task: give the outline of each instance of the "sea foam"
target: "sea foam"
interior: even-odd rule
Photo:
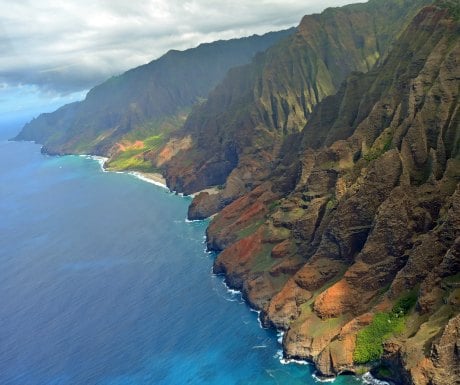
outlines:
[[[91,155],[80,155],[80,157],[82,157],[86,159],[93,160],[97,161],[99,163],[100,167],[103,172],[108,172],[104,167],[105,162],[109,159],[106,157]]]
[[[390,385],[390,383],[386,381],[379,380],[372,376],[373,375],[369,372],[366,372],[361,378],[365,384],[374,385]]]

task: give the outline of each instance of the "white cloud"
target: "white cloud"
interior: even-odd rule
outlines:
[[[21,0],[14,1],[0,0],[0,81],[9,85],[22,84],[36,85],[41,88],[63,93],[69,93],[89,88],[108,77],[149,61],[160,56],[170,49],[184,49],[193,47],[201,43],[283,29],[297,24],[304,14],[318,12],[328,6],[344,5],[348,0],[266,0],[256,1],[243,0],[221,1],[199,0],[182,1],[178,0]]]

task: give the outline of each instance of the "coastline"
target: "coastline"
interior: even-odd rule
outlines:
[[[127,173],[134,176],[139,179],[165,189],[170,190],[167,185],[166,183],[166,179],[159,173],[149,173],[134,171],[129,171],[125,172]]]
[[[315,370],[311,377],[318,383],[333,383],[341,374],[331,377],[325,377],[320,375],[315,363],[309,359],[305,359],[286,357],[284,353],[283,339],[285,331],[281,329],[274,328],[277,335],[277,341],[281,348],[276,353],[276,355],[282,365],[296,364],[299,365],[312,365]],[[272,327],[265,327],[261,321],[260,317],[261,311],[252,307],[250,302],[246,300],[241,290],[234,289],[228,284],[225,274],[217,274],[211,272],[214,276],[222,278],[222,282],[229,294],[234,295],[238,295],[247,306],[251,312],[255,312],[258,316],[257,319],[260,329],[268,329]],[[394,383],[374,377],[370,371],[363,374],[353,374],[351,375],[360,380],[362,384],[369,385],[394,385]]]
[[[170,190],[168,187],[165,179],[162,174],[158,173],[150,173],[137,171],[133,171],[125,170],[127,171],[115,170],[109,170],[104,167],[105,163],[110,159],[107,157],[91,155],[78,155],[84,158],[94,160],[98,162],[103,172],[111,172],[125,174],[133,175],[135,177],[148,183],[150,183],[168,190],[169,192]]]
[[[113,172],[121,174],[129,174],[147,183],[153,184],[172,192],[168,187],[165,179],[161,173],[149,173],[137,171],[124,171],[108,170],[103,166],[109,158],[100,156],[86,155],[80,155],[87,159],[97,160],[103,172]],[[283,344],[282,342],[285,331],[279,329],[275,329],[277,336],[277,340],[281,347],[276,353],[280,363],[283,365],[295,364],[300,365],[312,365],[317,370],[316,366],[313,361],[286,357],[285,358]],[[225,274],[221,275],[212,273],[213,275],[222,279],[222,283],[230,295],[239,295],[242,300],[248,307],[251,312],[257,313],[257,321],[261,329],[267,329],[263,324],[260,318],[261,311],[254,308],[251,305],[244,297],[243,293],[239,290],[234,289],[228,285]],[[377,379],[369,371],[361,375],[354,374],[355,377],[360,379],[363,384],[370,385],[391,385],[389,382]],[[321,377],[316,372],[312,374],[312,378],[318,383],[330,382],[332,383],[336,380],[338,376],[330,377]],[[189,195],[192,198],[203,192],[211,195],[220,193],[218,187],[211,187]],[[203,220],[190,220],[186,219],[185,222],[197,222]],[[211,218],[218,214],[217,213],[210,217]],[[182,195],[180,192],[178,195]]]

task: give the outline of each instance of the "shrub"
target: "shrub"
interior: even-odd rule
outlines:
[[[415,304],[417,300],[417,293],[413,291],[398,299],[391,312],[377,313],[371,323],[358,332],[354,354],[354,361],[359,364],[365,363],[379,359],[383,352],[383,342],[394,335],[400,333],[404,330],[405,322],[405,317]]]
[[[357,363],[365,363],[379,359],[383,352],[382,343],[393,334],[403,329],[404,325],[404,319],[396,316],[393,312],[389,313],[377,313],[371,323],[360,331],[357,336],[356,347],[354,353],[354,361]]]
[[[402,314],[406,315],[415,305],[417,301],[417,294],[414,290],[406,295],[400,298],[393,307],[392,312],[393,313],[399,315],[397,314]]]

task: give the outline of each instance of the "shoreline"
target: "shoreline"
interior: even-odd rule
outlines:
[[[184,195],[170,190],[166,183],[166,180],[161,173],[149,173],[137,171],[126,171],[108,170],[104,168],[104,164],[109,158],[100,156],[88,155],[79,155],[88,159],[96,160],[100,165],[102,172],[112,172],[131,175],[147,183],[153,184],[157,186],[179,195]],[[298,359],[285,357],[282,341],[285,331],[274,328],[277,335],[277,341],[282,348],[276,352],[279,362],[283,365],[297,364],[298,365],[312,365],[317,370],[315,363],[306,359]],[[223,275],[214,274],[211,269],[211,275],[222,278],[222,282],[228,293],[234,296],[238,295],[251,312],[257,313],[257,321],[261,329],[268,329],[262,325],[260,317],[261,311],[254,309],[248,301],[244,297],[242,291],[231,288],[227,283],[225,274]],[[389,382],[377,379],[369,371],[362,375],[354,374],[352,375],[360,379],[363,384],[370,385],[391,385]],[[340,374],[333,377],[321,377],[316,370],[312,375],[315,382],[334,382]],[[210,187],[189,195],[192,199],[202,192],[206,192],[211,195],[220,193],[218,187]],[[198,222],[203,220],[190,220],[186,219],[185,222]],[[211,218],[218,214],[216,213]]]
[[[292,364],[303,365],[312,365],[315,371],[311,374],[316,383],[333,383],[342,373],[331,377],[327,376],[325,377],[319,374],[318,369],[313,361],[308,359],[291,358],[284,355],[283,339],[285,332],[284,330],[271,327],[264,327],[260,319],[261,311],[254,308],[251,305],[244,297],[242,291],[233,288],[228,284],[225,274],[215,274],[211,269],[211,273],[216,277],[221,277],[222,281],[221,281],[229,294],[234,295],[238,295],[241,299],[244,302],[251,312],[257,313],[257,319],[260,329],[271,329],[275,331],[277,336],[277,341],[281,348],[276,353],[277,358],[282,365],[288,365]],[[393,385],[393,383],[385,380],[381,380],[373,376],[371,372],[369,371],[363,374],[353,374],[351,375],[360,380],[362,384],[369,385]]]
[[[169,192],[170,190],[166,183],[166,179],[159,173],[149,173],[134,171],[127,171],[125,172],[121,171],[122,173],[126,173],[146,182],[168,190]]]
[[[92,155],[78,155],[84,158],[94,160],[98,162],[103,172],[109,172],[132,175],[137,178],[146,182],[171,191],[168,187],[165,179],[162,174],[158,173],[150,173],[138,171],[122,170],[109,170],[104,167],[105,164],[109,158],[107,157]]]

